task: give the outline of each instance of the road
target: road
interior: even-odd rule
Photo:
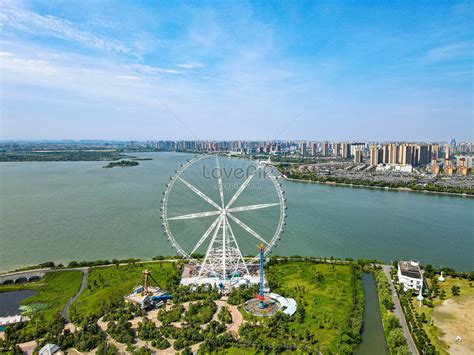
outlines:
[[[70,320],[68,316],[68,310],[70,306],[80,295],[84,290],[86,286],[87,282],[87,277],[89,269],[90,268],[85,268],[75,269],[82,272],[82,280],[81,285],[78,291],[65,305],[61,311],[61,316],[65,319],[66,323],[70,323]]]
[[[400,322],[409,350],[411,354],[419,354],[411,335],[408,326],[398,297],[390,274],[390,265],[381,265],[384,272],[389,282],[390,290],[395,308],[394,307],[393,313],[396,315]]]

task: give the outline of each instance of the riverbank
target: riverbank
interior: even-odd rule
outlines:
[[[355,184],[341,183],[329,181],[321,181],[302,179],[298,179],[290,178],[284,175],[282,175],[285,180],[290,181],[321,184],[324,185],[334,186],[351,187],[373,189],[382,190],[386,190],[402,192],[413,192],[429,194],[443,195],[461,197],[474,198],[474,195],[463,193],[455,193],[438,191],[422,190],[416,190],[405,187],[394,188],[392,187],[384,187],[367,185]]]

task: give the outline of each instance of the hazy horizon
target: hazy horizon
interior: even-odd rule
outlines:
[[[346,141],[428,141],[473,140],[473,36],[474,10],[472,2],[409,3],[262,2],[149,2],[117,1],[57,2],[4,0],[0,9],[1,115],[0,140],[80,139],[127,140],[323,140]]]

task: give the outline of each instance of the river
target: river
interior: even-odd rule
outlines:
[[[175,254],[161,232],[159,214],[160,201],[164,187],[176,168],[192,156],[180,153],[139,153],[140,157],[153,157],[152,161],[140,161],[140,166],[123,168],[103,169],[107,162],[44,162],[0,163],[0,270],[4,271],[46,261],[67,262],[71,260],[89,260],[136,257],[149,258],[158,255],[170,255]],[[449,266],[459,270],[474,270],[474,235],[474,199],[441,195],[344,187],[282,181],[288,201],[288,216],[286,230],[273,254],[288,255],[296,254],[333,257],[372,258],[387,261],[394,259],[418,259],[424,264],[430,263],[436,266]]]
[[[364,313],[363,317],[364,321],[362,337],[362,341],[355,353],[358,355],[369,355],[373,354],[382,355],[388,355],[389,353],[385,338],[383,327],[380,315],[378,298],[375,281],[373,273],[362,273],[362,281],[364,289]]]

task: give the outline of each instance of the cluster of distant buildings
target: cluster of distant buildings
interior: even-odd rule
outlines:
[[[435,174],[442,172],[447,175],[455,173],[466,176],[472,165],[472,153],[474,153],[474,142],[457,142],[453,138],[450,143],[444,142],[363,142],[319,141],[286,141],[282,140],[262,141],[248,141],[240,140],[218,141],[190,140],[128,141],[106,141],[84,140],[72,141],[68,140],[58,141],[0,142],[0,151],[18,150],[27,149],[39,150],[51,148],[62,149],[98,149],[102,148],[145,151],[149,150],[170,151],[205,152],[231,152],[239,154],[254,155],[262,154],[278,157],[293,157],[307,159],[340,160],[351,160],[356,163],[364,163],[380,170],[397,170],[403,172],[412,172],[413,167],[427,166],[429,171]]]
[[[449,175],[457,168],[458,172],[463,175],[467,174],[468,169],[472,167],[472,157],[462,155],[474,153],[474,142],[457,142],[453,139],[450,143],[432,143],[380,142],[295,141],[161,141],[148,143],[160,150],[193,151],[226,151],[244,154],[263,154],[279,156],[306,158],[315,158],[352,160],[356,163],[366,162],[372,166],[382,166],[389,169],[411,172],[413,167],[432,164],[432,173],[439,173],[442,166],[445,173]],[[456,153],[456,161],[452,161],[451,156]]]

